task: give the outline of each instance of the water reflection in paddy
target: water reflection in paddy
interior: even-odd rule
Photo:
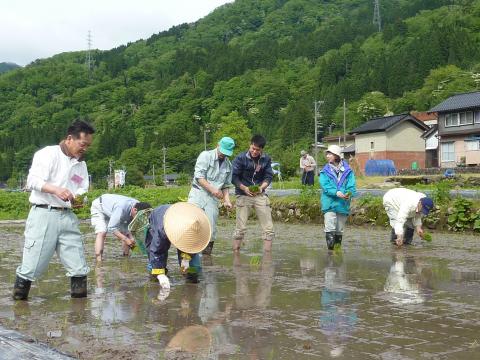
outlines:
[[[93,234],[87,234],[87,255],[92,268],[89,278],[89,297],[85,299],[70,299],[69,284],[59,263],[53,261],[44,277],[33,286],[29,303],[14,303],[10,297],[15,268],[20,262],[23,228],[3,226],[0,230],[4,241],[0,256],[0,325],[20,331],[80,358],[156,359],[160,358],[283,359],[321,357],[389,359],[394,358],[475,358],[479,350],[480,319],[478,237],[435,233],[433,242],[428,244],[417,241],[415,246],[406,250],[394,250],[388,242],[388,230],[348,228],[342,252],[327,254],[322,228],[318,226],[276,224],[277,237],[271,257],[262,253],[259,231],[255,226],[249,229],[250,240],[240,254],[234,255],[230,249],[230,237],[233,223],[223,222],[219,229],[219,237],[212,257],[203,257],[203,277],[200,284],[185,284],[179,273],[173,249],[168,264],[172,278],[172,288],[168,297],[161,293],[156,282],[151,282],[146,274],[146,261],[140,254],[127,259],[120,256],[120,245],[112,239],[107,242],[106,261],[96,269],[93,262]]]

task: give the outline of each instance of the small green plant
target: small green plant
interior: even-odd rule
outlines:
[[[427,242],[431,242],[432,241],[432,237],[431,233],[425,232],[424,232],[423,236],[423,240]]]
[[[256,256],[252,256],[250,260],[250,265],[254,267],[258,267],[261,264],[262,258],[261,256],[255,255]]]
[[[451,179],[446,179],[448,180],[443,180],[434,185],[434,188],[432,192],[432,197],[435,203],[435,204],[440,205],[439,206],[448,204],[451,200],[450,190],[454,187],[455,181]]]
[[[365,217],[368,222],[375,225],[384,226],[388,221],[388,217],[383,207],[383,201],[381,197],[377,197],[369,195],[362,197],[358,199],[358,206],[365,209]]]
[[[260,192],[260,189],[258,185],[252,185],[248,187],[248,188],[250,192],[255,194]]]
[[[307,205],[315,201],[317,201],[318,197],[318,190],[313,186],[306,186],[304,185],[301,190],[299,196],[299,202],[302,204]]]
[[[469,229],[480,230],[480,216],[479,211],[473,212],[473,202],[464,198],[458,197],[454,202],[452,208],[449,208],[449,215],[447,220],[449,229],[455,231],[463,231]]]
[[[337,243],[333,245],[335,246],[334,247],[333,251],[335,255],[338,255],[342,253],[342,248],[341,244]]]

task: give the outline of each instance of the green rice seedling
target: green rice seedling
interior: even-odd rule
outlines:
[[[433,241],[432,240],[432,237],[431,233],[425,232],[424,232],[423,236],[423,240],[429,242]]]

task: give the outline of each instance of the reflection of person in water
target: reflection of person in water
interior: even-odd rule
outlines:
[[[234,309],[240,313],[236,316],[239,320],[236,324],[231,327],[233,335],[241,349],[238,355],[252,359],[263,359],[270,358],[274,347],[274,342],[273,333],[271,329],[271,320],[267,317],[259,315],[258,310],[267,310],[270,306],[272,286],[274,278],[274,270],[271,252],[264,252],[261,259],[257,256],[251,257],[247,264],[242,263],[242,255],[238,252],[234,252],[234,267],[236,286],[235,306]]]
[[[323,334],[325,334],[331,347],[330,354],[333,357],[340,356],[343,352],[348,338],[348,334],[352,332],[357,321],[356,309],[349,304],[350,294],[350,290],[345,286],[346,276],[346,269],[341,255],[329,253],[325,270],[325,284],[321,292],[321,303],[323,311],[320,317],[320,326]]]
[[[180,329],[169,341],[165,348],[165,357],[168,359],[186,358],[191,359],[216,359],[226,348],[228,353],[234,353],[236,349],[233,345],[228,346],[228,335],[223,325],[230,312],[230,306],[226,304],[225,311],[220,312],[218,294],[216,288],[207,290],[206,288],[201,292],[200,288],[196,286],[187,286],[182,289],[182,293],[180,303],[180,308],[174,321],[174,325],[175,329]],[[198,313],[194,310],[198,307]]]
[[[255,308],[266,309],[270,303],[274,271],[272,263],[271,253],[266,252],[258,264],[254,261],[251,261],[250,268],[259,267],[260,273],[259,282],[254,296],[251,295],[249,283],[253,279],[259,278],[256,276],[252,276],[247,269],[242,267],[240,254],[238,252],[234,254],[235,277],[236,281],[236,309],[244,309]],[[257,259],[252,257],[253,260]]]
[[[421,290],[421,268],[418,267],[415,258],[412,256],[404,256],[403,252],[397,251],[393,253],[392,261],[393,260],[384,288],[388,300],[395,304],[401,305],[408,304],[419,304],[425,302],[425,295]]]
[[[134,291],[133,293],[128,292],[124,294],[121,289],[116,288],[119,285],[114,285],[114,289],[110,288],[106,292],[105,285],[105,271],[102,266],[95,266],[95,273],[96,280],[95,295],[91,300],[91,309],[92,315],[106,324],[110,324],[120,322],[127,322],[134,318],[139,310],[140,304],[143,299],[137,296]],[[116,284],[114,280],[112,284]]]
[[[204,273],[203,289],[198,309],[198,315],[201,320],[203,325],[208,326],[212,339],[212,347],[210,353],[209,359],[215,359],[222,355],[235,353],[236,347],[231,342],[229,331],[225,326],[223,321],[229,316],[231,309],[231,304],[229,303],[225,304],[225,309],[221,311],[217,284],[218,284],[217,274],[210,272]]]

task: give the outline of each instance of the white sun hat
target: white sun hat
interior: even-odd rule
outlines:
[[[329,152],[340,157],[342,157],[343,156],[342,151],[340,147],[341,146],[335,145],[331,145],[327,148],[326,152]]]
[[[211,225],[204,211],[195,205],[185,202],[179,202],[170,206],[165,213],[164,218],[164,229],[167,236],[170,241],[176,248],[185,253],[194,254],[201,252],[209,243],[211,236]]]

